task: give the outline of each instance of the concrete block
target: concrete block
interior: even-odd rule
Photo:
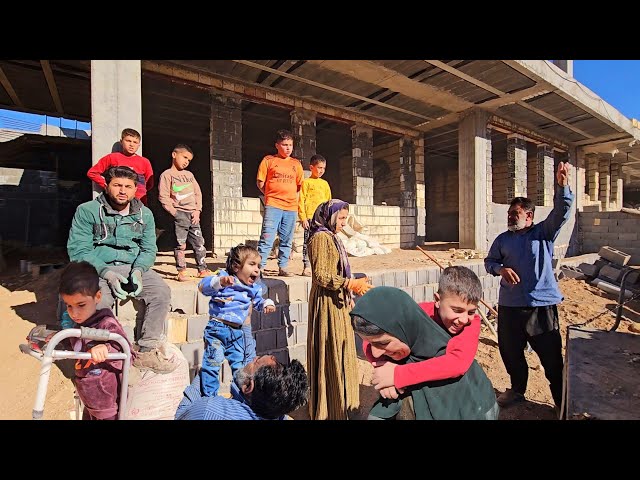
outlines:
[[[282,306],[277,306],[275,312],[271,313],[262,313],[261,325],[261,329],[265,329],[281,327],[283,325],[282,316],[283,316],[282,311]]]
[[[423,269],[418,271],[418,275],[417,282],[419,284],[427,284],[428,282],[428,269]]]
[[[290,326],[286,327],[282,327],[275,330],[276,338],[276,348],[283,348],[295,345],[295,330]],[[291,339],[291,341],[288,340]]]
[[[385,286],[389,286],[393,287],[396,286],[395,283],[395,276],[394,272],[388,272],[383,274],[383,285]]]
[[[210,297],[204,295],[198,290],[196,290],[196,314],[205,314],[209,312],[209,307]]]
[[[598,275],[598,278],[602,278],[604,280],[615,284],[619,284],[620,277],[621,279],[622,268],[616,265],[606,265],[601,268]]]
[[[288,286],[288,303],[298,301],[307,301],[308,297],[306,281],[302,280],[290,282]]]
[[[598,252],[599,256],[613,263],[618,265],[625,266],[629,261],[632,256],[626,253],[609,246],[602,246]]]
[[[271,350],[275,350],[277,347],[277,342],[276,329],[270,329],[268,330],[263,330],[256,332],[256,351],[258,355],[263,354]]]
[[[183,343],[187,341],[187,316],[170,312],[167,318],[167,341],[171,343],[178,344]]]
[[[439,268],[430,268],[427,272],[427,283],[430,284],[437,284],[439,280],[440,272]]]
[[[270,352],[270,354],[274,355],[277,361],[287,366],[290,362],[289,354],[289,350],[287,349],[281,349],[283,350],[273,351],[275,352]],[[305,361],[303,364],[306,364],[306,358]]]
[[[399,288],[406,287],[408,286],[407,277],[406,271],[402,270],[394,272],[395,282],[395,286]]]
[[[383,279],[383,274],[374,274],[370,276],[369,277],[371,282],[374,287],[380,286],[384,286]]]
[[[189,315],[196,313],[196,289],[179,288],[171,288],[171,304],[170,309],[171,311],[183,313]]]
[[[280,280],[272,279],[265,279],[264,284],[268,287],[267,297],[274,301],[277,304],[285,304],[289,303],[289,295],[287,285],[284,281]]]
[[[559,278],[573,278],[579,280],[585,280],[587,277],[581,270],[576,267],[564,265],[560,266],[560,274]]]
[[[620,287],[605,281],[599,278],[597,278],[589,282],[593,285],[597,287],[606,292],[616,296],[620,296]],[[624,297],[629,299],[633,294],[633,292],[625,288],[625,292]]]
[[[252,330],[255,331],[260,330],[261,326],[261,321],[262,313],[256,310],[252,310],[251,319]]]
[[[297,345],[287,349],[289,353],[289,360],[296,360],[300,361],[303,365],[306,364],[307,356],[307,350],[306,345]]]
[[[204,341],[199,341],[197,342],[189,342],[177,345],[187,360],[189,364],[190,368],[197,367],[201,366],[204,350]]]
[[[287,305],[281,306],[282,312],[282,317],[285,324],[289,325],[300,320],[301,316],[301,309],[304,304],[306,309],[307,303],[298,302],[294,302]]]
[[[210,319],[208,314],[204,314],[202,315],[193,315],[187,316],[187,325],[186,338],[187,342],[195,342],[201,340],[203,337],[204,330],[208,323]]]
[[[295,332],[296,344],[307,344],[308,338],[308,323],[296,323],[294,326]]]
[[[408,286],[413,286],[418,285],[418,272],[416,271],[407,271],[406,274],[407,282]]]
[[[144,304],[140,301],[129,298],[123,301],[116,298],[116,315],[118,319],[121,324],[132,323],[135,325],[137,316],[140,315],[144,315]]]

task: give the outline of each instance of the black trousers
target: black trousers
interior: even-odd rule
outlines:
[[[544,369],[555,404],[560,407],[562,398],[562,382],[563,366],[562,347],[557,308],[556,305],[538,307],[515,307],[499,306],[498,317],[498,341],[501,357],[511,380],[511,388],[515,391],[524,395],[527,386],[528,376],[528,367],[524,352],[527,342],[537,354]]]

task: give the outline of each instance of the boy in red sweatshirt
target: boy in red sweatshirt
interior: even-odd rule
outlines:
[[[126,128],[122,131],[120,142],[122,146],[122,152],[116,152],[110,153],[103,157],[87,171],[88,178],[94,182],[104,190],[107,186],[103,175],[110,167],[117,166],[127,166],[133,169],[138,176],[137,187],[135,197],[141,200],[144,205],[147,205],[147,192],[153,188],[154,184],[154,176],[152,167],[150,161],[145,157],[136,154],[141,142],[141,134],[132,128]]]
[[[418,305],[452,337],[448,342],[444,355],[415,363],[398,364],[387,357],[375,358],[372,353],[370,344],[363,340],[363,350],[369,362],[375,367],[371,382],[384,398],[397,398],[405,387],[429,381],[435,381],[458,377],[466,373],[473,361],[477,351],[481,324],[481,320],[476,311],[482,295],[482,285],[474,272],[466,267],[452,266],[444,269],[441,275],[437,292],[434,296],[436,302],[425,302]]]

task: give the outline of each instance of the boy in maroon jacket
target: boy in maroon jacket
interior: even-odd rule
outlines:
[[[83,420],[115,420],[118,416],[120,385],[122,378],[123,360],[106,360],[107,354],[122,352],[118,342],[110,341],[105,342],[78,338],[70,338],[72,349],[77,352],[89,352],[92,356],[91,360],[76,360],[74,383],[78,394],[84,405]],[[68,314],[75,323],[81,326],[107,330],[121,335],[126,339],[126,335],[110,308],[96,310],[101,298],[101,292],[99,286],[99,276],[95,268],[86,261],[70,263],[63,272],[60,281],[59,293],[66,305]]]
[[[420,308],[452,337],[448,342],[444,355],[415,363],[397,364],[387,358],[382,360],[373,356],[368,342],[363,342],[363,350],[368,360],[375,367],[371,382],[384,398],[397,398],[405,387],[429,381],[442,380],[462,376],[470,368],[478,348],[481,320],[476,311],[482,295],[482,286],[476,274],[468,268],[460,266],[454,266],[443,269],[440,279],[438,291],[434,296],[436,301],[420,303]]]

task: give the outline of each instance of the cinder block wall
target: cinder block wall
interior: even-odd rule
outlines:
[[[428,155],[425,171],[426,191],[426,214],[427,218],[426,225],[426,241],[458,241],[459,235],[458,225],[459,201],[458,160],[454,159]]]
[[[640,265],[640,219],[640,215],[623,212],[579,212],[579,239],[582,253],[597,253],[601,246],[608,245],[631,255],[630,264]]]
[[[508,166],[506,157],[492,158],[492,186],[493,202],[499,204],[506,204],[511,200],[508,196],[507,190],[508,176]]]
[[[401,189],[400,185],[401,167],[399,159],[401,146],[399,140],[382,145],[376,146],[373,151],[374,177],[374,205],[379,205],[383,202],[390,206],[399,206],[401,203]]]

